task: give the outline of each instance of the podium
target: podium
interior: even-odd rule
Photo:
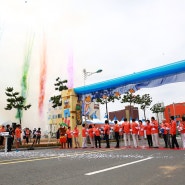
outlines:
[[[3,136],[5,139],[5,150],[4,148],[6,154],[7,152],[7,145],[8,137],[10,137],[9,132],[0,132],[0,136]]]

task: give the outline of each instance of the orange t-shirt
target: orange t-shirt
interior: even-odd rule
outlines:
[[[145,126],[146,134],[147,135],[151,135],[151,125],[147,125]]]
[[[21,133],[22,133],[21,129],[17,128],[15,130],[15,137],[17,138],[21,138]]]
[[[76,127],[73,132],[74,137],[78,137],[79,133],[79,131]]]
[[[184,133],[185,133],[185,122],[183,121],[181,121],[179,125],[180,128],[181,126],[181,131],[179,132]]]
[[[175,135],[176,133],[176,121],[172,120],[174,121],[171,121],[170,127],[171,125],[170,130],[170,134]]]
[[[163,135],[164,134],[168,134],[168,129],[169,131],[170,127],[168,123],[162,123],[161,128],[164,129]]]
[[[139,136],[144,136],[144,132],[145,126],[144,125],[140,125],[139,128]]]
[[[95,136],[100,136],[100,132],[99,128],[97,128],[93,131],[95,132]]]
[[[0,131],[1,132],[6,132],[5,128],[1,128]]]
[[[151,124],[151,134],[155,134],[159,132],[158,129],[158,124],[157,120],[154,120]]]
[[[131,125],[133,135],[134,134],[138,134],[138,127],[137,129],[138,125],[136,122],[133,122]]]
[[[86,128],[84,126],[82,129],[82,137],[86,137]]]
[[[120,125],[116,124],[114,126],[114,132],[119,132],[119,126]]]
[[[66,133],[68,138],[72,138],[72,135],[71,130],[67,129]]]
[[[94,136],[93,132],[93,128],[90,128],[88,131],[89,137],[93,138]]]
[[[130,123],[128,122],[123,122],[122,124],[123,132],[126,133],[130,133]]]
[[[110,133],[110,126],[107,124],[105,124],[104,129],[104,134],[105,134],[109,135]]]

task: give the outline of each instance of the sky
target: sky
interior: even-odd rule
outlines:
[[[102,73],[92,75],[87,78],[85,83],[90,84],[111,79],[164,65],[185,59],[185,23],[184,19],[185,15],[185,0],[179,0],[86,0],[0,0],[0,105],[0,123],[8,121],[17,122],[15,110],[9,111],[4,110],[6,103],[5,89],[10,86],[27,97],[26,104],[32,103],[32,107],[28,111],[24,111],[22,121],[25,126],[41,127],[47,129],[48,118],[47,120],[49,98],[55,94],[54,85],[56,78],[67,79],[69,87],[76,87],[83,86],[84,82],[83,75],[83,69],[92,72],[102,69]],[[142,89],[136,92],[136,94],[150,94],[153,100],[152,104],[162,102],[166,105],[176,102],[185,102],[185,83],[181,82],[150,89]],[[120,110],[126,105],[116,102],[108,104],[108,111]],[[105,106],[101,105],[101,117],[103,118],[105,111]],[[149,118],[152,114],[148,109],[147,115]],[[142,112],[140,112],[140,118],[142,118]]]

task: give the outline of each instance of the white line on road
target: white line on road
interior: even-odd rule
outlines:
[[[101,170],[96,171],[84,174],[87,175],[92,175],[104,172],[119,168],[130,165],[141,162],[152,159],[154,157],[150,157],[143,159],[139,160],[124,164],[112,167]]]

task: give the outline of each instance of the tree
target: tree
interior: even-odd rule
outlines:
[[[21,114],[22,110],[26,110],[30,108],[31,106],[31,104],[27,105],[25,105],[25,103],[26,99],[22,96],[18,95],[21,93],[17,92],[14,92],[14,91],[13,87],[7,87],[5,94],[8,96],[7,101],[8,102],[6,108],[5,106],[5,110],[11,110],[13,108],[17,109],[19,121],[21,125]]]
[[[156,113],[157,114],[157,119],[159,123],[159,115],[158,115],[160,112],[164,112],[165,111],[165,107],[163,107],[161,103],[156,103],[158,104],[155,104],[149,109],[153,112],[151,113]]]
[[[138,104],[140,104],[140,108],[144,111],[144,117],[146,121],[146,108],[147,108],[151,105],[152,101],[152,99],[149,94],[145,94],[141,96],[139,101]]]
[[[67,80],[63,80],[63,82],[59,77],[55,80],[58,82],[54,84],[55,88],[55,90],[60,92],[60,94],[55,96],[50,97],[50,101],[51,100],[53,105],[51,106],[54,108],[55,108],[62,105],[62,102],[61,91],[66,90],[69,88],[65,85],[67,82]]]
[[[131,109],[131,105],[134,104],[139,104],[141,97],[140,99],[140,95],[133,95],[133,93],[131,93],[130,91],[128,92],[124,95],[123,96],[121,100],[121,103],[129,103],[130,108],[129,111],[129,123],[130,121]]]
[[[109,119],[108,112],[108,108],[107,104],[110,102],[114,102],[116,98],[118,100],[121,98],[119,94],[115,94],[114,96],[110,95],[112,96],[103,95],[103,97],[101,98],[97,98],[96,101],[102,104],[105,104],[106,106],[106,113],[107,119]]]

